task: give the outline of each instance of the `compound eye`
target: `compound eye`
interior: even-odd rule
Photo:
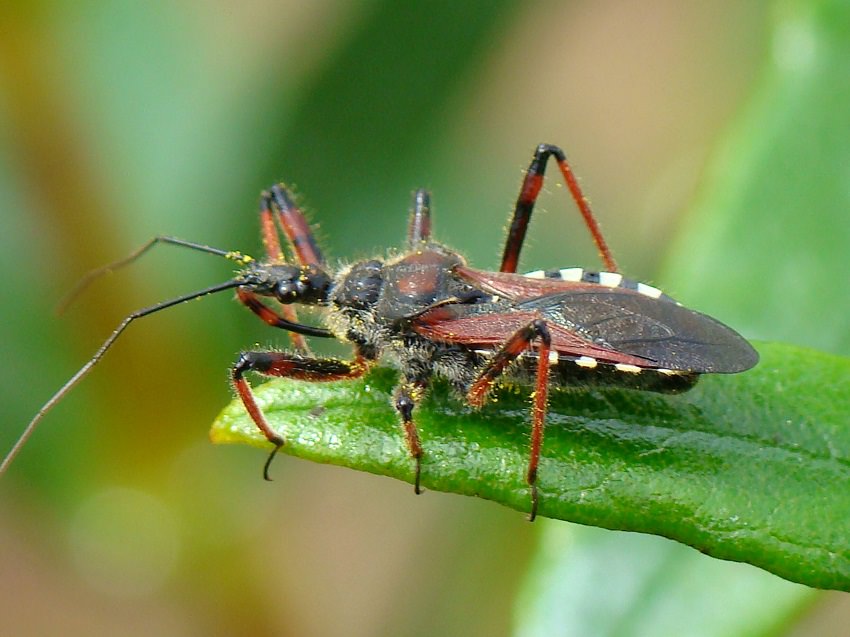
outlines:
[[[283,303],[290,303],[297,302],[303,291],[303,286],[299,280],[295,278],[295,280],[282,281],[277,284],[275,294],[279,301]]]

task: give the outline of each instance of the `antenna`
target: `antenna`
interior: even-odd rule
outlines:
[[[39,410],[27,425],[23,432],[0,464],[0,474],[3,474],[22,448],[46,414],[86,376],[101,359],[117,339],[134,320],[194,299],[241,286],[246,282],[244,278],[239,277],[195,292],[180,296],[134,312],[126,317],[104,342],[96,352]],[[123,265],[137,258],[154,243],[150,242],[146,247],[119,263]],[[102,268],[86,277],[86,285],[100,274],[106,272],[109,268]]]

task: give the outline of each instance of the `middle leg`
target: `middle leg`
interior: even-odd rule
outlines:
[[[395,406],[401,417],[409,453],[415,462],[414,483],[415,494],[420,494],[421,460],[423,452],[417,428],[412,416],[413,410],[425,394],[426,386],[425,382],[405,378],[396,390],[395,401]]]

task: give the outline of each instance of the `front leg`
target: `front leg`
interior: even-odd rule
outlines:
[[[271,428],[256,401],[250,385],[244,377],[246,372],[253,371],[267,376],[291,378],[316,382],[322,382],[358,378],[368,370],[369,362],[359,351],[353,362],[329,358],[315,358],[281,352],[259,351],[248,351],[242,353],[231,371],[232,382],[249,415],[267,439],[275,446],[264,466],[263,475],[266,480],[270,480],[268,472],[272,460],[279,449],[285,444],[285,440]]]

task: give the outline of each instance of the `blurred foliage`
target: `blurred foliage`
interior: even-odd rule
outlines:
[[[716,560],[677,544],[641,534],[606,531],[594,528],[553,523],[543,520],[542,542],[530,568],[525,587],[518,599],[517,629],[515,634],[525,637],[549,635],[625,635],[646,636],[684,634],[693,637],[786,634],[801,603],[801,587],[747,565]]]
[[[0,440],[6,448],[38,407],[91,353],[127,311],[227,278],[229,264],[167,249],[100,283],[58,320],[51,313],[55,302],[77,277],[162,233],[255,253],[258,190],[281,178],[295,184],[331,256],[349,259],[401,244],[410,190],[421,185],[434,189],[436,233],[483,268],[494,265],[507,213],[534,144],[544,141],[565,146],[630,276],[649,279],[673,230],[702,233],[708,214],[679,219],[711,143],[748,93],[767,36],[766,3],[469,3],[435,2],[418,7],[380,0],[218,3],[0,2],[0,264],[5,272],[0,317],[5,328],[0,388],[5,418]],[[281,340],[222,295],[137,323],[88,379],[51,414],[0,484],[4,631],[15,635],[40,634],[507,634],[519,575],[542,525],[529,525],[513,512],[465,498],[412,497],[406,485],[307,463],[280,462],[273,486],[258,479],[263,455],[207,445],[202,432],[227,398],[225,370],[240,349]],[[833,349],[827,340],[809,341],[764,329],[761,322],[801,320],[822,307],[809,277],[818,267],[785,270],[782,293],[794,302],[777,313],[751,314],[702,291],[735,254],[780,257],[790,239],[811,262],[829,264],[830,285],[842,285],[829,259],[843,244],[836,225],[819,233],[771,218],[756,226],[750,202],[727,252],[716,251],[723,233],[711,233],[710,262],[690,258],[685,242],[676,250],[698,271],[656,277],[677,296],[754,336],[766,336]],[[782,105],[791,132],[809,135],[811,153],[796,158],[770,183],[781,205],[784,186],[831,173],[838,207],[841,140],[830,125],[846,111],[841,89],[809,111],[807,86],[822,86],[809,71],[784,94],[761,91],[761,109]],[[561,189],[553,186],[534,223],[526,263],[542,268],[592,263],[593,250]],[[678,579],[683,563],[651,547],[634,551],[654,589],[636,585],[620,629]],[[753,582],[737,568],[711,588],[670,593],[678,608],[701,609],[700,602]],[[602,563],[610,587],[633,576],[616,564],[617,551],[584,550],[575,536],[575,564]],[[837,44],[845,22],[838,3],[789,3],[784,11],[809,9]],[[773,591],[774,623],[786,617],[800,595]],[[843,325],[840,309],[822,315],[806,337]],[[817,217],[829,201],[815,198],[798,224]],[[707,567],[687,548],[696,576]],[[775,241],[753,244],[768,229]],[[773,273],[757,276],[766,291]],[[529,606],[522,616],[543,616]]]

